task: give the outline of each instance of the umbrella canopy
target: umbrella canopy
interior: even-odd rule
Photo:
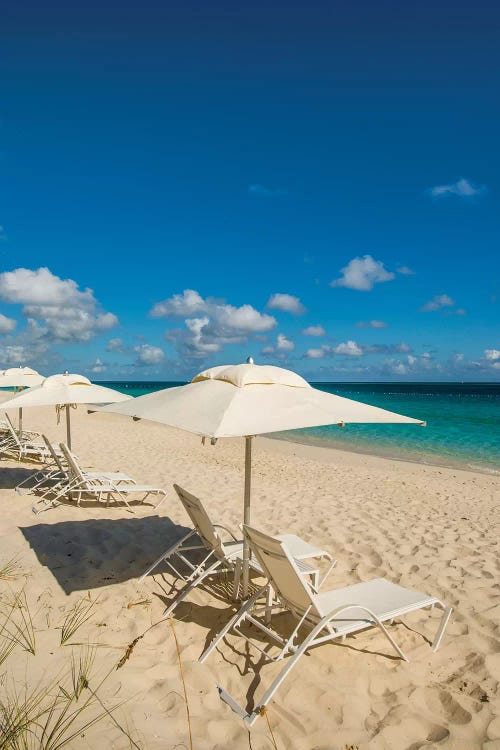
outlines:
[[[40,385],[45,378],[36,371],[28,367],[16,367],[14,368],[9,368],[0,372],[0,388],[11,387],[30,387]]]
[[[38,385],[44,380],[44,376],[41,375],[36,371],[31,368],[19,366],[15,368],[8,368],[0,373],[0,388],[14,387],[15,388],[29,388]],[[19,434],[22,435],[22,408],[19,408]]]
[[[53,375],[44,379],[41,384],[33,387],[5,402],[2,406],[2,410],[6,411],[11,409],[53,405],[66,407],[67,443],[71,450],[70,406],[78,404],[103,404],[119,402],[130,400],[130,396],[109,388],[91,383],[89,379],[81,375],[65,373]]]
[[[129,402],[101,410],[159,422],[201,435],[213,438],[250,436],[300,428],[332,424],[344,425],[348,423],[409,423],[422,424],[421,421],[390,412],[386,410],[315,389],[296,373],[278,367],[244,364],[233,366],[214,367],[198,374],[190,384],[163,390],[135,398]]]
[[[359,402],[315,389],[300,376],[292,371],[272,366],[262,366],[251,364],[215,367],[199,373],[189,384],[159,391],[132,399],[128,402],[105,407],[97,410],[127,415],[139,419],[148,419],[211,438],[228,437],[245,437],[245,468],[244,523],[250,523],[251,455],[252,437],[259,434],[330,424],[344,425],[350,423],[395,423],[424,425],[424,422]],[[244,547],[243,595],[248,591],[248,548]]]

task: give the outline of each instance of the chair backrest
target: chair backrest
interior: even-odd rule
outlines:
[[[80,467],[76,461],[74,456],[69,450],[65,443],[60,443],[60,448],[66,460],[71,474],[76,478],[82,483],[85,484],[86,480]]]
[[[55,464],[60,471],[65,475],[67,475],[67,471],[64,467],[60,459],[53,446],[50,442],[45,434],[42,434],[42,437],[46,445],[50,455]]]
[[[6,422],[7,424],[8,430],[12,438],[15,442],[17,446],[17,447],[21,447],[21,445],[18,434],[17,433],[11,420],[9,414],[5,413]]]
[[[199,499],[179,486],[174,484],[174,488],[191,520],[198,534],[208,549],[212,549],[216,557],[220,559],[224,559],[226,555],[224,548],[223,542],[216,530],[203,505]]]
[[[277,538],[266,534],[245,524],[241,526],[253,553],[260,563],[272,586],[283,604],[300,618],[309,607],[311,618],[322,616],[316,607],[314,593],[306,580],[301,576],[294,559],[287,549],[286,544]]]

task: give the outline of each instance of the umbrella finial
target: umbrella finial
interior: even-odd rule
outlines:
[[[254,364],[254,360],[252,356],[248,356],[246,360],[246,363],[252,365]]]

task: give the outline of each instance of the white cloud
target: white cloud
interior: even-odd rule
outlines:
[[[20,344],[5,345],[3,343],[0,347],[0,357],[3,364],[8,366],[23,365],[33,360],[33,351],[31,347]]]
[[[415,275],[416,272],[407,266],[401,266],[396,269],[398,273],[402,274],[403,275]]]
[[[429,301],[423,305],[420,309],[421,312],[425,312],[436,311],[441,309],[445,307],[451,307],[455,305],[454,299],[445,294],[440,295],[436,295]]]
[[[352,340],[348,340],[347,342],[341,343],[331,349],[332,353],[339,355],[350,356],[362,356],[363,352],[362,348],[358,344]]]
[[[307,310],[298,297],[289,294],[279,293],[275,293],[270,298],[266,306],[271,309],[275,309],[291,313],[295,315],[303,315]]]
[[[486,349],[484,352],[486,360],[491,361],[495,361],[500,360],[500,350],[494,349]]]
[[[295,343],[284,334],[281,333],[277,335],[276,345],[269,345],[263,348],[261,351],[262,354],[267,356],[272,355],[277,355],[281,358],[286,358],[286,353],[295,350]]]
[[[246,333],[254,333],[268,331],[272,329],[276,324],[274,317],[261,313],[256,310],[249,304],[245,304],[239,307],[235,307],[229,304],[216,305],[212,312],[218,325]]]
[[[188,317],[201,312],[205,312],[207,304],[198,292],[190,289],[185,289],[182,294],[175,294],[170,298],[155,304],[150,313],[151,317],[157,318],[170,317]]]
[[[288,338],[283,334],[278,334],[277,338],[277,342],[276,349],[283,351],[292,351],[295,349],[295,345],[293,341]]]
[[[302,330],[302,334],[308,336],[320,337],[326,335],[326,331],[323,326],[319,325],[310,326]]]
[[[102,362],[100,358],[96,358],[94,364],[90,366],[90,372],[98,374],[103,372],[107,370],[107,366],[106,364]]]
[[[370,255],[364,255],[366,256],[353,258],[345,267],[341,269],[342,276],[330,283],[331,287],[345,287],[351,289],[362,291],[368,291],[372,289],[376,283],[386,282],[395,278],[395,274],[386,270],[382,262],[376,260]]]
[[[386,328],[388,324],[383,321],[375,319],[367,322],[361,321],[357,323],[357,327],[366,328],[372,328],[379,329]]]
[[[115,352],[122,353],[126,350],[125,349],[123,340],[120,338],[114,338],[109,340],[105,351],[111,352]]]
[[[7,303],[23,305],[23,313],[31,324],[33,331],[36,327],[38,339],[43,336],[52,341],[62,342],[87,341],[101,331],[108,330],[118,324],[118,318],[113,313],[103,312],[91,289],[81,290],[76,282],[70,279],[62,279],[54,274],[47,268],[42,267],[36,270],[21,268],[0,274],[0,299]]]
[[[137,357],[136,363],[140,365],[153,365],[161,363],[164,359],[164,353],[161,348],[147,344],[145,344],[134,347]]]
[[[453,183],[434,187],[429,189],[429,192],[432,197],[457,196],[461,198],[468,199],[476,197],[487,191],[485,186],[476,186],[470,181],[464,178],[462,178]]]
[[[306,351],[304,356],[309,359],[320,359],[324,358],[326,353],[325,349],[321,348],[311,348]]]
[[[0,313],[0,334],[4,334],[11,333],[16,328],[17,322],[16,320],[7,317]]]
[[[184,317],[185,329],[169,329],[165,335],[168,340],[175,342],[181,356],[196,359],[203,358],[222,349],[224,345],[241,342],[270,330],[276,326],[276,320],[273,316],[261,313],[247,303],[238,307],[214,298],[202,298],[197,291],[189,289],[154,305],[150,315],[160,318],[175,318]]]

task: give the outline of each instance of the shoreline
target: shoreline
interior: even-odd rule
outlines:
[[[351,444],[347,445],[312,437],[301,436],[295,439],[289,435],[282,435],[277,433],[260,436],[275,441],[285,442],[297,445],[308,446],[330,451],[339,451],[358,455],[371,456],[383,459],[422,466],[444,468],[472,472],[494,477],[500,477],[500,469],[469,463],[446,461],[444,457],[436,456],[434,461],[431,454],[427,454],[420,460],[410,454],[393,455],[388,448],[387,452],[365,449],[364,446]]]

